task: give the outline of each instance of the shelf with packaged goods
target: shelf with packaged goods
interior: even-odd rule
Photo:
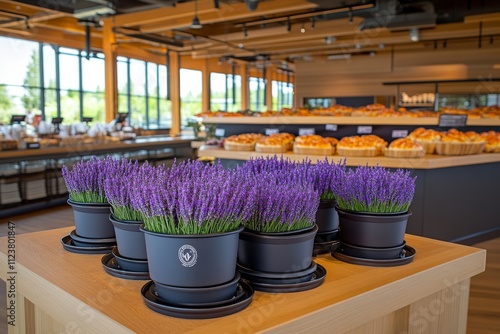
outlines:
[[[270,126],[277,125],[337,124],[340,125],[400,125],[423,126],[438,126],[439,117],[408,117],[404,116],[396,117],[390,117],[376,116],[372,117],[364,116],[266,116],[264,117],[256,116],[212,117],[203,117],[203,122],[207,124],[257,124]],[[467,121],[467,126],[500,126],[500,118],[495,119],[485,118],[469,118]]]

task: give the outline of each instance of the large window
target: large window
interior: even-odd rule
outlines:
[[[90,55],[78,50],[65,48],[39,43],[0,37],[0,86],[0,109],[1,113],[0,121],[9,122],[11,114],[25,114],[29,116],[40,115],[43,120],[50,122],[53,117],[63,117],[66,124],[82,121],[82,117],[92,117],[94,122],[104,122],[104,59],[103,54],[98,53]],[[24,75],[18,75],[24,71]],[[10,102],[1,103],[5,100]]]
[[[267,110],[265,98],[265,87],[266,83],[264,79],[255,77],[249,77],[249,107],[251,111],[265,111]]]
[[[0,122],[8,123],[12,114],[39,115],[49,123],[53,117],[62,117],[66,124],[78,122],[85,118],[92,118],[94,122],[105,122],[105,97],[104,56],[101,52],[87,55],[84,51],[16,39],[0,37],[0,100]],[[118,72],[119,112],[130,112],[130,125],[153,129],[171,127],[171,104],[167,97],[167,70],[165,66],[127,58],[119,58],[117,64]]]
[[[210,111],[237,111],[241,109],[241,76],[229,74],[218,73],[212,72],[210,75]]]
[[[118,107],[119,112],[129,112],[130,125],[150,129],[166,129],[171,127],[171,101],[167,99],[167,66],[123,57],[118,57],[117,62]]]
[[[272,110],[278,111],[284,108],[291,108],[293,105],[293,85],[290,83],[280,81],[276,81],[272,80]]]
[[[189,119],[196,114],[201,112],[202,104],[202,73],[201,71],[186,69],[180,69],[180,91],[181,113],[181,124],[183,127],[188,125]]]

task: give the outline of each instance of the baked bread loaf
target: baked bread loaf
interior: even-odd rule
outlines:
[[[383,154],[384,149],[387,145],[387,142],[381,138],[375,135],[364,135],[362,136],[351,136],[342,138],[337,145],[337,154],[344,156],[362,156],[366,157],[375,156]]]
[[[224,147],[226,150],[241,151],[254,151],[256,142],[264,136],[262,134],[254,133],[246,133],[248,134],[233,135],[229,137],[224,140]]]
[[[324,137],[317,135],[304,135],[296,137],[293,146],[293,152],[297,154],[325,155],[333,155],[335,152],[335,143],[338,141],[334,138],[330,138]]]
[[[388,148],[385,148],[385,156],[389,157],[402,158],[419,158],[424,157],[426,152],[422,145],[407,137],[403,138],[399,138],[391,142]]]

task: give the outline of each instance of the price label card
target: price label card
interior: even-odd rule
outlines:
[[[357,133],[360,134],[371,134],[372,132],[372,126],[358,126],[357,129]]]
[[[407,136],[408,136],[408,130],[393,130],[392,133],[392,138],[403,138]]]
[[[218,137],[224,137],[225,133],[225,129],[217,128],[215,130],[215,136]]]
[[[279,129],[272,128],[269,128],[265,129],[265,135],[270,136],[268,135],[275,134],[279,133]]]
[[[338,128],[337,124],[326,124],[325,129],[325,130],[330,131],[337,131],[338,129]]]
[[[315,129],[313,128],[299,128],[299,136],[306,135],[314,135],[315,133]]]
[[[466,126],[467,120],[467,115],[457,114],[441,114],[439,118],[439,121],[438,126],[443,127],[461,127]]]

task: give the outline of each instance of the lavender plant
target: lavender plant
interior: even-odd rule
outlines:
[[[242,178],[250,180],[253,184],[253,192],[251,196],[255,196],[256,201],[254,210],[249,220],[245,223],[245,227],[254,231],[270,233],[293,231],[313,226],[315,222],[316,213],[319,203],[319,194],[312,186],[310,175],[305,172],[307,166],[273,158],[269,160],[257,159],[251,162],[251,166],[244,166],[238,170]],[[287,173],[282,172],[287,169]]]
[[[333,190],[336,195],[336,200],[339,208],[359,212],[382,213],[394,213],[407,212],[412,201],[415,191],[415,178],[410,177],[410,171],[399,169],[393,172],[388,169],[378,166],[373,167],[365,166],[359,166],[358,168],[347,171],[345,175]]]
[[[117,161],[108,156],[104,159],[100,159],[94,156],[89,159],[80,161],[74,165],[71,169],[67,166],[63,164],[62,171],[62,175],[69,193],[69,198],[73,201],[83,203],[107,203],[107,201],[104,190],[104,181],[107,176],[113,174],[116,167]]]
[[[204,234],[228,232],[236,229],[249,219],[254,208],[253,184],[248,180],[240,179],[235,170],[227,170],[219,164],[212,166],[196,161],[187,161],[179,164],[175,163],[172,167],[160,170],[144,169],[135,181],[137,193],[133,200],[134,206],[141,212],[146,230],[166,234]]]
[[[313,183],[315,190],[316,188],[320,195],[320,200],[335,200],[335,190],[338,186],[342,179],[345,175],[346,169],[346,159],[342,160],[337,163],[331,162],[326,157],[323,161],[319,161],[311,167],[311,172],[313,176]]]
[[[105,178],[104,183],[104,191],[108,202],[110,203],[114,217],[121,220],[138,221],[142,219],[140,212],[133,207],[131,203],[131,198],[135,191],[132,180],[136,179],[139,169],[139,165],[137,161],[133,162],[124,158],[116,162],[116,164],[113,173]]]

